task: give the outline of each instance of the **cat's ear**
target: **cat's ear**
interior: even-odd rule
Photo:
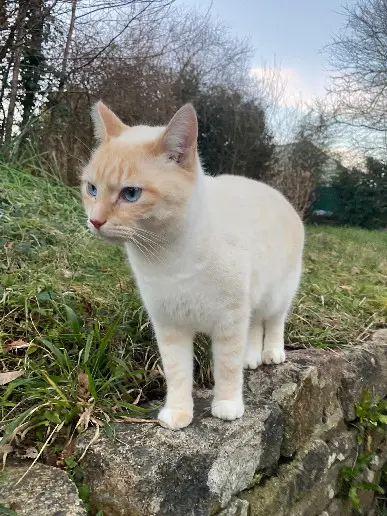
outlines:
[[[127,126],[106,106],[103,102],[99,101],[92,107],[92,117],[94,128],[94,133],[97,140],[101,142],[106,142],[111,138],[120,136]]]
[[[164,133],[162,143],[163,151],[168,154],[169,158],[179,163],[182,163],[193,156],[191,155],[196,151],[198,131],[198,124],[195,110],[191,104],[186,104],[178,110],[169,123]]]

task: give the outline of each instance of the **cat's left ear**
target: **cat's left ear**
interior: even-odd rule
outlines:
[[[164,153],[167,153],[169,158],[177,162],[182,164],[195,155],[197,145],[198,127],[197,116],[192,104],[186,104],[178,110],[171,120],[167,127],[163,136],[162,145]]]
[[[95,138],[101,142],[107,142],[111,138],[120,136],[127,126],[101,101],[99,101],[92,107],[92,117],[94,128]]]

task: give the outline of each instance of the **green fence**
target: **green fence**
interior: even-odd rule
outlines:
[[[336,189],[336,188],[330,186],[328,187],[319,187],[315,189],[316,199],[313,205],[313,210],[323,210],[328,212],[337,213],[340,209],[340,198]]]

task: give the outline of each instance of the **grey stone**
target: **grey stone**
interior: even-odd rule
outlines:
[[[265,484],[261,486],[257,486],[239,495],[242,499],[248,500],[250,507],[250,514],[256,516],[287,516],[291,514],[293,516],[302,514],[298,512],[293,513],[291,509],[304,494],[309,491],[324,478],[329,468],[329,448],[322,440],[317,440],[307,444],[290,463],[280,466],[276,476],[267,480]]]
[[[59,469],[39,464],[35,464],[31,470],[18,485],[19,480],[28,469],[28,466],[7,466],[4,471],[0,472],[0,503],[6,507],[12,509],[20,516],[85,516],[86,512],[80,499],[75,485],[69,478],[65,472]]]
[[[233,498],[235,499],[232,499],[228,506],[219,513],[218,512],[217,516],[248,516],[249,506],[249,504],[246,500],[242,500],[238,498]]]
[[[357,433],[355,429],[341,432],[331,437],[327,444],[330,452],[329,461],[329,468],[335,464],[339,464],[341,467],[348,466],[352,466],[358,454]]]
[[[358,347],[354,346],[346,348],[344,354],[345,366],[343,369],[341,386],[338,392],[339,397],[346,421],[351,421],[356,418],[355,409],[355,404],[360,401],[363,392],[366,388],[374,395],[385,396],[387,392],[387,330],[380,330],[375,332],[370,343]]]
[[[330,516],[351,516],[353,512],[353,508],[350,501],[341,499],[335,498],[327,508],[326,513]]]
[[[202,392],[196,403],[199,413],[190,426],[180,432],[172,432],[154,424],[143,424],[117,425],[115,439],[103,438],[90,446],[83,463],[87,483],[90,487],[93,505],[110,516],[193,515],[198,516],[212,514],[228,505],[233,495],[244,489],[251,483],[257,469],[262,470],[276,464],[279,458],[282,433],[282,421],[280,411],[276,405],[257,407],[252,403],[247,409],[243,418],[233,422],[225,422],[212,417],[210,413],[210,393]],[[87,436],[78,443],[81,449],[87,446]]]
[[[289,360],[283,364],[274,368],[267,366],[262,367],[258,374],[254,371],[247,376],[247,388],[257,401],[266,402],[274,399],[279,405],[284,415],[284,436],[280,454],[290,458],[301,444],[313,435],[316,437],[325,436],[343,426],[343,414],[340,403],[336,394],[340,386],[343,364],[342,357],[336,353],[321,350],[307,349],[305,350],[296,350],[288,353]]]
[[[275,477],[268,479],[264,485],[259,485],[238,495],[249,502],[252,516],[269,516],[273,515],[284,516],[315,516],[327,509],[338,492],[339,487],[337,481],[339,472],[342,467],[352,465],[356,457],[357,449],[354,431],[344,431],[332,437],[330,441],[326,443],[318,439],[308,443],[298,451],[291,462],[280,466]]]
[[[387,395],[387,347],[384,334],[376,333],[372,342],[355,348],[333,351],[305,349],[289,351],[287,363],[276,366],[265,366],[245,374],[245,391],[246,412],[242,419],[232,422],[221,421],[212,417],[210,412],[211,394],[208,390],[196,393],[194,422],[181,432],[172,432],[153,424],[117,424],[115,440],[104,437],[90,445],[83,461],[83,467],[91,492],[92,506],[110,516],[203,516],[239,514],[249,504],[250,516],[314,516],[341,504],[334,499],[338,491],[337,478],[340,467],[352,465],[356,455],[356,432],[346,424],[354,418],[354,407],[366,387],[380,396]],[[84,450],[94,435],[91,431],[78,442],[79,450]],[[381,459],[384,458],[384,449],[375,437]]]

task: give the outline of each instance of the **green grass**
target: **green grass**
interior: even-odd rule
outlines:
[[[21,446],[33,443],[46,460],[50,460],[50,452],[58,455],[77,433],[90,424],[103,425],[109,430],[111,421],[126,416],[147,416],[140,408],[147,400],[160,398],[163,392],[157,350],[149,324],[142,308],[121,249],[107,244],[91,235],[85,226],[85,219],[78,193],[45,175],[36,176],[0,163],[0,372],[23,370],[24,375],[0,388],[0,446],[8,440]],[[354,229],[312,227],[308,229],[303,283],[287,328],[287,342],[293,345],[324,347],[354,345],[367,339],[375,328],[386,325],[387,309],[387,232],[373,232]],[[209,383],[209,353],[203,340],[197,346],[197,378],[200,383]],[[25,347],[12,349],[12,342],[23,341]],[[48,439],[50,446],[43,449]]]
[[[308,227],[304,265],[304,274],[302,284],[293,313],[288,325],[288,342],[321,348],[357,344],[367,340],[374,329],[387,326],[387,231],[372,231],[354,228],[324,227]]]
[[[0,447],[8,439],[20,438],[21,433],[30,441],[45,442],[51,431],[57,427],[61,442],[67,441],[78,423],[78,431],[92,422],[96,424],[124,416],[144,413],[136,405],[150,396],[156,397],[160,391],[160,375],[157,368],[158,358],[148,322],[145,317],[124,257],[120,249],[93,238],[85,226],[85,220],[78,193],[47,177],[38,177],[0,164],[0,372],[24,369],[24,375],[5,386],[0,386],[0,434],[4,435]],[[29,347],[13,349],[11,344],[20,340]]]

